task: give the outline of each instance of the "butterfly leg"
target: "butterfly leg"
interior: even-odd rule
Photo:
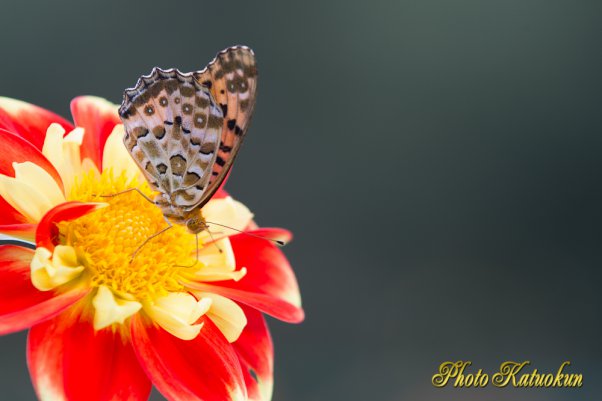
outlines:
[[[138,192],[141,196],[149,202],[153,204],[155,204],[153,200],[146,195],[138,188],[131,188],[126,190],[118,192],[114,194],[106,195],[99,195],[102,197],[113,197],[121,195],[129,192],[134,191]]]
[[[164,217],[165,220],[168,225],[168,226],[152,235],[145,240],[134,252],[131,257],[130,262],[131,263],[139,252],[149,241],[158,236],[162,234],[173,227],[171,223],[168,219]]]
[[[212,241],[212,244],[218,249],[219,253],[223,253],[223,250],[218,246],[216,241],[213,236],[210,230],[209,231],[209,227],[205,222],[204,229],[206,230],[210,237]]]

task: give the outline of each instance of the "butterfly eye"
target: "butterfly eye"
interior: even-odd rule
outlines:
[[[236,86],[234,82],[232,81],[228,81],[227,86],[227,88],[229,92],[235,92],[236,90]]]
[[[248,87],[247,82],[243,80],[239,82],[239,92],[243,93],[247,91]]]

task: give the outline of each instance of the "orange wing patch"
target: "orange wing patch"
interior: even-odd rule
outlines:
[[[210,186],[213,191],[206,196],[212,196],[224,179],[232,165],[246,133],[251,119],[255,103],[257,82],[257,71],[255,57],[252,50],[243,46],[235,46],[227,49],[219,53],[213,61],[203,70],[193,74],[199,83],[207,87],[222,110],[224,118],[223,123],[222,136],[217,158],[213,168]]]

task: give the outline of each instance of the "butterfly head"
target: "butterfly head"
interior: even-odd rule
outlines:
[[[199,233],[207,228],[206,222],[201,213],[200,209],[196,208],[198,209],[193,209],[187,217],[186,222],[186,226],[189,231],[193,234],[197,234]]]

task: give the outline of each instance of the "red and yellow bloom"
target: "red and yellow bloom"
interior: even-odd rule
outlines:
[[[29,328],[28,361],[32,379],[40,400],[147,400],[152,383],[170,400],[270,400],[272,391],[273,355],[271,339],[261,311],[289,323],[303,320],[298,288],[292,269],[279,249],[267,240],[221,228],[219,233],[200,233],[198,240],[180,226],[154,238],[131,258],[143,241],[166,226],[160,210],[134,191],[111,197],[106,197],[134,187],[151,196],[151,191],[122,144],[123,132],[115,106],[99,98],[79,97],[71,103],[75,125],[44,109],[16,100],[0,98],[0,206],[0,232],[35,243],[35,250],[8,244],[0,247],[0,335]],[[281,229],[257,228],[248,209],[221,190],[202,208],[205,219],[273,239],[290,240],[290,232]]]

